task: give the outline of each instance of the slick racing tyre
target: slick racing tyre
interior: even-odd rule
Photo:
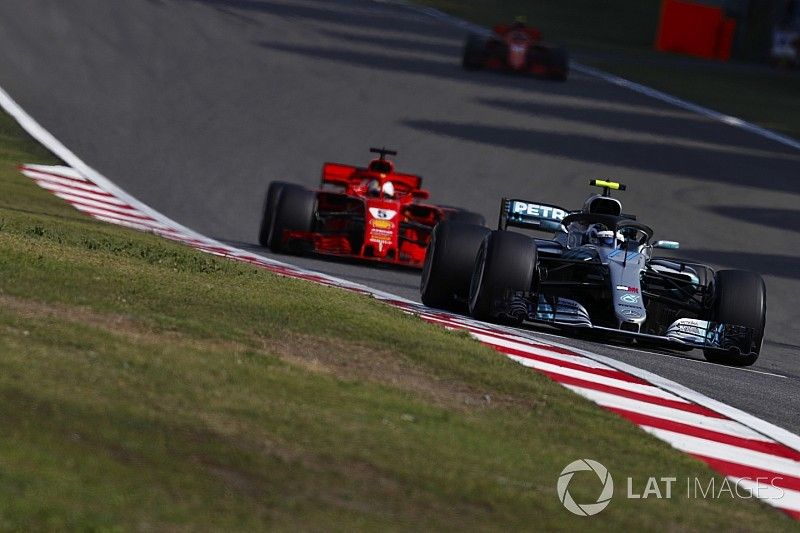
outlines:
[[[715,278],[711,321],[723,324],[745,326],[756,330],[752,345],[756,347],[751,352],[746,345],[739,350],[725,351],[705,349],[704,354],[706,359],[712,362],[734,366],[750,366],[757,360],[762,345],[766,319],[766,286],[760,275],[752,272],[740,270],[722,270],[717,272]]]
[[[317,201],[315,192],[296,186],[282,188],[277,200],[269,244],[269,248],[275,252],[284,252],[297,251],[296,247],[292,248],[290,243],[285,242],[283,238],[284,231],[301,231],[308,232],[313,230],[315,218]]]
[[[460,210],[460,209],[450,213],[447,217],[446,220],[453,222],[457,222],[465,224],[469,224],[481,226],[485,226],[485,218],[480,214],[465,210]]]
[[[469,293],[469,310],[472,317],[481,320],[491,320],[499,318],[493,315],[493,300],[506,290],[521,291],[530,291],[536,271],[537,263],[537,246],[532,238],[514,232],[496,230],[487,235],[481,244],[474,266]]]
[[[271,247],[272,230],[274,225],[274,221],[276,209],[281,191],[286,188],[302,189],[301,186],[285,182],[275,181],[270,183],[264,202],[262,219],[259,234],[259,242],[262,246]]]
[[[471,276],[476,255],[485,235],[489,233],[489,229],[480,225],[468,224],[445,220],[435,226],[427,249],[421,277],[421,300],[426,306],[455,311],[466,310],[465,302],[468,295]]]
[[[478,35],[470,34],[467,39],[463,52],[462,65],[465,70],[474,70],[482,68],[485,62],[485,43],[483,38]]]
[[[569,63],[568,54],[566,50],[562,48],[551,48],[547,58],[549,77],[551,79],[559,81],[566,81],[569,73]]]

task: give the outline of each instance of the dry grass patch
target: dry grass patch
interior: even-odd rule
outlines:
[[[401,353],[356,342],[351,342],[340,339],[322,338],[301,334],[291,333],[279,338],[262,339],[262,350],[276,354],[286,362],[316,373],[330,374],[340,379],[357,381],[366,380],[402,390],[439,407],[461,411],[469,411],[504,408],[528,410],[543,406],[543,402],[533,397],[519,397],[487,388],[477,388],[471,384],[448,377],[439,377]]]

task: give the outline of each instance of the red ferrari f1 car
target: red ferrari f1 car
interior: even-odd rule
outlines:
[[[520,22],[510,25],[500,24],[493,27],[493,34],[488,37],[475,34],[469,34],[464,50],[462,66],[468,70],[487,69],[526,73],[550,79],[563,81],[567,79],[569,68],[568,54],[564,49],[544,43],[541,38],[541,33],[538,29],[527,26]]]
[[[429,197],[429,192],[421,188],[422,180],[420,176],[395,172],[394,165],[386,156],[397,154],[394,150],[371,148],[369,152],[380,154],[365,169],[337,163],[323,164],[320,189],[310,190],[295,184],[273,181],[268,188],[259,238],[260,243],[275,252],[302,254],[307,253],[365,260],[397,265],[421,268],[434,226],[441,220],[454,220],[481,225],[485,223],[483,216],[458,208],[418,202]]]

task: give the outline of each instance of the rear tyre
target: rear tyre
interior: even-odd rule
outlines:
[[[433,230],[424,261],[420,287],[422,303],[430,307],[454,311],[463,311],[467,308],[464,304],[468,296],[471,277],[476,255],[484,237],[491,231],[482,226],[445,220],[437,224]]]
[[[270,183],[265,199],[263,209],[263,214],[260,228],[258,241],[262,246],[269,247],[270,243],[278,199],[283,189],[288,188],[303,189],[298,185],[285,182],[275,181]]]
[[[469,224],[481,226],[485,226],[486,221],[483,215],[473,212],[459,209],[450,213],[447,217],[446,220],[453,222],[457,222],[465,224]]]
[[[476,70],[482,68],[485,62],[485,44],[484,40],[481,36],[474,34],[470,34],[467,38],[463,53],[462,64],[463,68],[467,70]]]
[[[754,272],[739,270],[722,270],[717,272],[714,281],[714,297],[711,320],[719,323],[744,326],[755,329],[754,351],[746,353],[736,350],[725,352],[710,350],[704,350],[705,358],[712,362],[734,366],[750,366],[757,360],[762,345],[766,319],[766,288],[762,277]]]
[[[317,201],[315,192],[297,186],[293,187],[284,187],[278,196],[272,230],[269,242],[269,248],[275,252],[284,252],[293,250],[283,239],[284,231],[303,231],[308,232],[313,230],[316,210]]]
[[[537,259],[537,248],[533,239],[515,232],[495,230],[491,232],[482,242],[476,258],[470,286],[469,307],[471,316],[480,320],[496,320],[492,306],[494,299],[505,290],[522,291],[530,291],[536,271]]]

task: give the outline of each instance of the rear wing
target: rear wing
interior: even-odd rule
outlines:
[[[330,184],[346,187],[352,183],[360,181],[364,178],[360,174],[367,171],[367,169],[336,163],[324,163],[322,171],[321,184]],[[397,173],[387,174],[387,179],[392,182],[395,188],[399,192],[410,193],[418,191],[420,196],[428,196],[422,191],[420,191],[422,184],[422,178],[416,175]]]
[[[504,230],[509,226],[549,232],[557,232],[561,230],[563,218],[568,215],[569,211],[554,205],[524,200],[503,198],[501,204],[498,229]]]

